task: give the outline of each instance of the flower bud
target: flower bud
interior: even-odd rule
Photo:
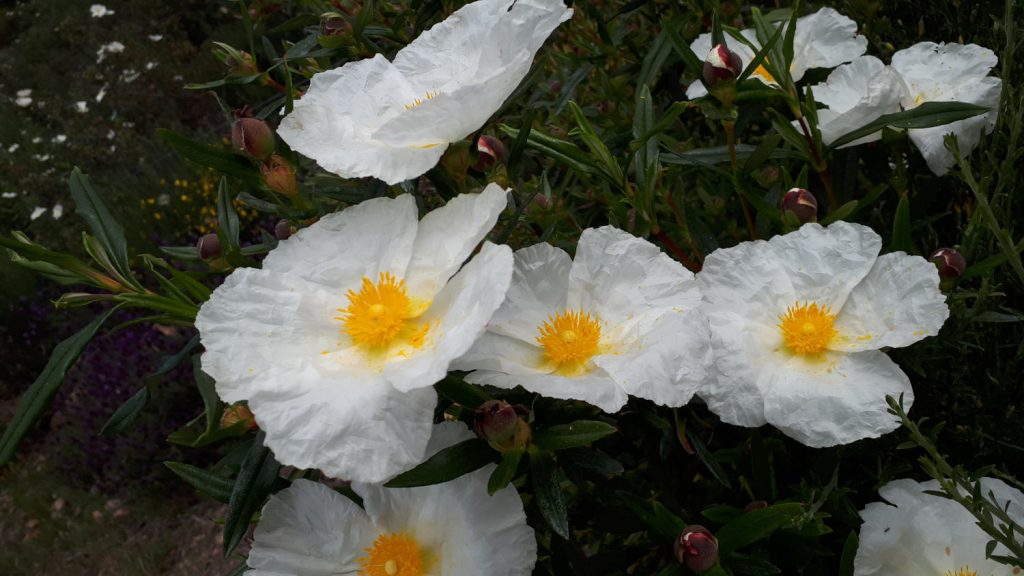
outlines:
[[[263,179],[267,186],[276,192],[289,197],[295,196],[298,192],[295,174],[290,164],[282,157],[275,154],[261,166],[261,172]]]
[[[519,417],[514,407],[506,402],[499,400],[488,400],[479,406],[474,413],[474,430],[478,436],[494,444],[501,444],[512,438],[518,427]]]
[[[698,573],[707,571],[718,561],[718,541],[711,532],[702,526],[698,525],[691,525],[684,528],[674,545],[674,553],[677,560],[680,564],[684,564],[690,569]]]
[[[199,257],[204,260],[211,260],[220,257],[221,253],[221,243],[216,233],[208,233],[200,238],[197,244],[197,249]]]
[[[264,121],[256,118],[241,117],[236,120],[232,129],[232,146],[236,152],[255,160],[265,160],[273,154],[275,147],[274,133]]]
[[[703,65],[703,80],[710,88],[726,82],[732,82],[742,73],[743,67],[742,62],[738,55],[729,49],[726,44],[722,43],[713,47],[709,53]]]
[[[943,247],[937,250],[930,255],[929,260],[937,265],[940,278],[944,280],[952,280],[961,276],[964,272],[967,266],[966,260],[956,249]]]
[[[347,20],[341,16],[336,14],[327,14],[321,22],[320,34],[327,37],[347,35],[351,30],[351,26]]]
[[[502,141],[494,137],[486,135],[482,135],[478,138],[477,145],[477,159],[472,169],[483,172],[489,169],[497,162],[503,161],[507,156],[507,149]]]
[[[293,233],[292,227],[288,220],[282,219],[275,224],[274,231],[274,235],[277,240],[282,241],[288,239]]]
[[[244,429],[249,430],[259,428],[250,409],[245,404],[237,403],[224,408],[219,425],[221,429],[233,427],[240,422],[245,422]]]
[[[743,512],[748,513],[757,510],[763,509],[768,507],[768,503],[763,500],[756,500],[751,502],[744,508]]]
[[[782,200],[782,207],[783,211],[792,212],[797,218],[802,223],[812,222],[816,221],[817,209],[817,203],[816,199],[812,193],[805,189],[799,188],[791,188],[784,196]]]

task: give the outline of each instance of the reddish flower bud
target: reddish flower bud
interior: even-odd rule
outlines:
[[[502,141],[494,137],[486,135],[482,135],[478,138],[477,145],[477,160],[473,167],[474,170],[481,171],[485,171],[492,167],[496,162],[503,161],[507,156],[507,149]]]
[[[944,280],[952,280],[961,276],[964,272],[967,266],[965,258],[955,249],[943,247],[937,250],[930,255],[929,260],[937,265],[940,277]]]
[[[793,188],[784,195],[782,202],[782,210],[793,213],[801,223],[813,222],[816,221],[817,209],[817,203],[816,199],[812,193],[805,189],[799,188]]]
[[[763,509],[768,507],[768,503],[763,500],[757,500],[749,503],[744,509],[744,513],[752,512],[753,511]]]
[[[677,560],[680,564],[684,564],[693,571],[698,573],[707,571],[718,561],[718,541],[711,532],[702,526],[698,525],[690,525],[685,528],[677,539],[674,546],[674,553]]]
[[[703,80],[710,88],[725,82],[732,82],[742,73],[743,67],[742,62],[738,55],[729,49],[726,44],[722,43],[713,47],[709,53],[703,65]]]
[[[255,160],[265,160],[273,154],[275,147],[275,140],[274,133],[264,121],[255,118],[243,117],[235,121],[232,131],[232,146],[236,152]]]
[[[245,405],[240,403],[236,403],[225,408],[219,424],[221,429],[232,427],[241,422],[245,422],[244,428],[247,430],[256,429],[258,426],[250,409]]]
[[[217,258],[221,255],[221,243],[216,233],[210,233],[201,237],[197,243],[197,251],[200,258],[204,260],[209,260]]]
[[[296,195],[298,191],[295,174],[290,164],[282,157],[275,154],[266,162],[261,167],[261,172],[264,182],[274,191],[289,197]]]
[[[282,219],[275,224],[274,231],[275,238],[280,241],[288,239],[293,233],[293,229],[288,220],[284,220]]]
[[[519,417],[514,407],[506,402],[499,400],[489,400],[478,407],[474,414],[474,430],[478,436],[494,444],[500,444],[509,440],[515,433],[518,427]]]
[[[337,15],[328,15],[321,21],[320,34],[324,36],[343,36],[348,34],[351,30],[351,26],[345,18]]]

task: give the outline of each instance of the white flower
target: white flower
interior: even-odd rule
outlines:
[[[57,134],[52,140],[53,143],[62,143],[66,142],[67,138],[66,135],[62,134]]]
[[[90,13],[93,18],[99,18],[111,15],[115,13],[114,11],[109,9],[105,6],[100,4],[93,4],[90,8]]]
[[[63,208],[62,204],[58,203],[52,207],[51,214],[53,219],[58,220],[62,217],[63,213]]]
[[[87,101],[77,101],[75,104],[75,108],[78,113],[84,113],[88,112],[88,105]]]
[[[520,385],[529,390],[555,398],[584,400],[609,412],[620,410],[630,394],[670,406],[685,405],[706,378],[711,360],[707,323],[699,309],[701,298],[693,274],[646,241],[611,226],[583,231],[573,261],[565,251],[543,243],[516,252],[514,279],[505,302],[492,319],[484,336],[455,365],[458,369],[476,370],[466,377],[466,381],[509,388]]]
[[[33,91],[32,89],[21,89],[16,92],[16,96],[19,98],[30,97]]]
[[[902,77],[908,89],[903,102],[904,109],[912,109],[927,101],[954,101],[971,103],[991,108],[991,112],[938,127],[909,130],[909,137],[921,152],[933,172],[938,175],[944,175],[954,163],[953,155],[944,147],[944,135],[956,134],[961,155],[967,156],[977,145],[983,134],[991,133],[997,120],[1002,84],[1001,79],[987,76],[999,60],[990,49],[972,44],[937,44],[930,42],[922,42],[895,53],[892,58],[892,66]]]
[[[97,52],[97,63],[102,63],[107,54],[116,54],[124,52],[125,47],[120,41],[114,41],[107,44],[101,45]]]
[[[104,99],[107,93],[107,85],[104,85],[100,90],[95,97],[95,102],[99,103]]]
[[[15,100],[15,104],[20,107],[27,107],[32,104],[33,100],[30,96],[26,96],[18,95]],[[29,93],[32,91],[28,91]]]
[[[148,35],[148,39],[153,42],[158,42],[162,40],[163,39],[163,35],[158,34]]]
[[[12,154],[20,148],[20,144],[16,143],[13,144],[7,148],[8,153]]]
[[[47,212],[47,208],[36,206],[30,215],[30,220],[34,221],[40,217]]]
[[[131,83],[135,81],[142,74],[134,69],[127,69],[122,72],[121,81],[125,83]]]
[[[886,395],[904,395],[908,410],[914,397],[908,377],[880,348],[906,346],[936,333],[949,315],[935,266],[921,257],[896,252],[878,256],[882,239],[864,225],[837,222],[826,228],[813,223],[767,241],[753,241],[710,253],[698,278],[712,337],[718,380],[701,393],[711,410],[726,422],[751,428],[769,423],[807,446],[825,447],[877,436],[898,428],[898,421],[887,412]]]
[[[334,574],[369,576],[423,576],[427,574],[450,576],[530,576],[537,559],[537,546],[533,530],[527,524],[521,500],[514,487],[508,486],[489,496],[486,483],[495,466],[491,464],[444,484],[412,488],[393,489],[353,482],[352,489],[363,499],[362,507],[322,484],[300,479],[270,498],[262,512],[247,562],[252,576],[324,576]],[[463,423],[447,422],[435,426],[428,450],[430,454],[472,436]]]
[[[145,68],[147,71],[153,69],[158,66],[158,63],[154,61],[149,61],[145,64]]]
[[[831,68],[855,59],[866,51],[867,39],[857,33],[857,23],[831,8],[823,8],[813,14],[798,18],[794,35],[794,56],[789,70],[794,82],[802,79],[807,70],[815,68]],[[748,46],[727,36],[728,47],[739,56],[745,68],[753,59],[755,54]],[[693,52],[699,56],[709,53],[711,49],[711,33],[704,33],[689,45]],[[708,92],[700,81],[695,81],[687,88],[687,97],[691,99],[705,96]],[[776,80],[762,66],[750,76],[770,85],[777,85]],[[754,29],[746,29],[740,33],[755,46],[761,48]]]
[[[3,192],[0,196],[1,197],[5,199],[12,199],[17,197],[17,193],[13,192]]]
[[[529,70],[535,53],[558,24],[573,14],[560,0],[479,0],[461,8],[444,21],[432,27],[399,52],[392,64],[382,54],[315,75],[307,92],[281,122],[277,133],[295,150],[317,161],[325,169],[345,177],[373,176],[392,184],[423,174],[437,163],[449,144],[461,140],[482,126],[512,93]]]
[[[479,194],[460,195],[418,221],[416,203],[411,195],[373,199],[326,217],[279,244],[264,260],[262,269],[240,268],[233,272],[202,307],[196,321],[206,351],[202,358],[202,369],[216,380],[217,392],[226,402],[247,401],[266,437],[266,442],[282,463],[304,468],[318,468],[333,476],[368,482],[380,482],[422,460],[437,400],[432,385],[446,375],[449,363],[469,349],[505,296],[513,268],[511,249],[485,242],[478,255],[462,266],[495,222],[506,204],[506,191],[492,184]]]
[[[838,138],[877,120],[880,116],[901,111],[901,104],[907,90],[901,77],[893,68],[886,66],[878,59],[872,56],[863,56],[851,62],[836,68],[824,82],[813,87],[814,99],[827,107],[817,111],[822,139],[827,146]],[[842,146],[847,147],[875,141],[881,139],[881,130]]]
[[[921,483],[906,478],[887,483],[878,492],[887,502],[869,503],[860,514],[864,522],[860,529],[859,546],[854,561],[854,576],[1010,576],[1018,572],[1012,567],[986,559],[986,547],[990,539],[977,525],[976,519],[963,506],[951,500],[925,492],[941,489],[935,480]],[[1008,514],[1019,524],[1024,525],[1024,494],[997,479],[981,478],[982,493],[987,496],[992,493],[1001,505],[1008,505]],[[998,544],[993,553],[997,555],[1008,555],[1004,546]]]

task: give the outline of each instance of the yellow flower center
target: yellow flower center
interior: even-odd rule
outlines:
[[[416,311],[406,292],[404,280],[396,279],[391,273],[381,272],[377,283],[372,282],[369,278],[364,277],[359,292],[348,290],[349,307],[337,310],[344,315],[337,318],[343,321],[343,332],[347,333],[355,344],[371,349],[383,349],[400,337],[405,339],[416,348],[422,344],[429,326],[416,327],[409,321],[416,316]]]
[[[425,576],[425,564],[423,556],[415,540],[410,536],[403,533],[384,533],[379,536],[370,547],[365,549],[367,555],[357,559],[360,565],[359,576]]]
[[[545,357],[556,366],[556,371],[565,375],[577,375],[586,371],[586,362],[598,352],[601,330],[599,322],[589,314],[582,311],[567,310],[551,316],[538,328],[539,335],[536,340],[543,350]]]
[[[955,571],[947,571],[945,576],[978,576],[977,571],[969,569],[969,566],[965,566]]]
[[[835,316],[828,306],[820,306],[814,302],[801,304],[798,302],[787,309],[786,313],[779,317],[780,322],[778,326],[782,334],[788,349],[796,354],[811,355],[819,353],[824,350],[836,335],[836,331],[834,327]]]
[[[425,93],[423,98],[416,98],[410,103],[404,105],[406,110],[411,110],[420,106],[425,102],[431,100],[439,95],[439,92],[435,91],[429,91]]]

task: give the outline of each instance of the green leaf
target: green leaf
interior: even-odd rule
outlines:
[[[587,448],[573,448],[560,451],[559,460],[564,470],[570,470],[574,469],[595,474],[606,477],[618,476],[624,472],[624,468],[622,464],[604,452],[596,448],[589,447]]]
[[[190,262],[199,262],[201,259],[198,254],[197,246],[182,246],[180,247],[160,247],[160,251],[169,256],[175,259]]]
[[[523,449],[514,449],[503,453],[501,460],[496,468],[492,473],[488,481],[488,493],[492,495],[509,484],[515,476],[519,464],[524,453]]]
[[[604,167],[602,171],[612,184],[623,188],[627,185],[621,167],[604,142],[597,134],[593,127],[580,108],[575,102],[570,101],[569,107],[577,124],[580,137],[593,156],[597,158],[599,165]]]
[[[412,469],[397,476],[384,485],[389,488],[403,488],[432,485],[449,481],[468,473],[472,472],[494,461],[496,453],[483,439],[473,438],[454,445],[441,450],[419,465]]]
[[[909,202],[909,195],[904,193],[900,197],[895,213],[893,225],[891,248],[895,251],[902,251],[912,255],[916,252],[911,235],[911,222]]]
[[[844,544],[839,569],[838,576],[854,576],[854,561],[859,543],[858,535],[856,531],[851,531]]]
[[[907,129],[928,128],[944,125],[990,112],[990,108],[973,104],[961,102],[926,102],[910,110],[883,115],[876,120],[860,128],[843,135],[834,141],[829,147],[833,149],[838,148],[874,133],[886,127]]]
[[[435,389],[439,394],[453,402],[470,409],[474,409],[491,398],[481,387],[467,383],[463,379],[452,376],[449,376],[435,384]]]
[[[731,486],[728,476],[720,464],[713,459],[706,446],[698,434],[690,434],[688,437],[698,457],[716,480],[729,490]]]
[[[579,420],[572,423],[552,426],[534,433],[533,443],[542,449],[551,451],[584,446],[618,431],[615,427],[604,422],[588,420]]]
[[[20,398],[13,417],[5,429],[0,441],[0,467],[5,466],[13,456],[18,445],[32,426],[49,405],[60,386],[67,372],[74,364],[83,350],[106,320],[118,309],[114,307],[95,319],[86,326],[56,346],[41,374]]]
[[[200,165],[212,168],[222,173],[239,179],[252,186],[262,186],[262,180],[259,173],[248,160],[228,150],[213,147],[193,141],[172,131],[164,129],[159,129],[157,134],[183,157]]]
[[[859,205],[859,200],[851,200],[832,211],[823,219],[819,222],[824,226],[843,219],[855,212]]]
[[[801,503],[781,503],[761,509],[748,512],[719,529],[716,534],[719,542],[719,552],[722,557],[745,546],[768,537],[777,530],[791,525],[803,514],[804,508]]]
[[[143,386],[117,409],[102,427],[100,431],[100,435],[109,435],[122,433],[128,429],[149,402],[150,394],[148,386]]]
[[[239,219],[232,202],[232,198],[228,189],[226,177],[222,177],[219,184],[218,190],[217,209],[218,227],[217,232],[225,246],[232,251],[239,249],[239,240],[240,234]]]
[[[530,149],[556,160],[583,174],[598,174],[608,179],[607,174],[595,163],[593,159],[573,143],[544,134],[537,130],[531,129],[528,134],[526,146]],[[520,130],[504,125],[499,125],[500,130],[511,137],[518,140]]]
[[[73,168],[69,180],[69,187],[76,206],[76,211],[86,222],[106,257],[96,261],[104,260],[108,271],[126,283],[138,286],[132,275],[123,227],[117,222],[102,199],[91,186],[88,179],[78,168]]]
[[[165,461],[164,465],[186,482],[202,493],[220,502],[228,503],[232,494],[234,483],[231,479],[220,476],[191,465],[179,462]]]
[[[535,499],[541,515],[553,530],[564,539],[569,539],[568,514],[563,492],[560,485],[555,457],[552,452],[531,448],[529,452],[530,460],[530,475]]]
[[[224,556],[227,557],[240,541],[248,529],[252,517],[260,509],[270,493],[272,486],[277,479],[280,466],[267,447],[263,445],[264,432],[260,431],[256,436],[241,466],[229,498],[229,508],[223,531],[224,549]]]
[[[727,146],[699,148],[678,153],[666,153],[661,155],[661,161],[670,164],[690,166],[711,166],[730,162],[729,152]],[[738,161],[747,160],[758,151],[758,147],[744,144],[737,144],[734,149]],[[767,158],[774,159],[799,159],[804,157],[792,151],[777,148],[768,153]]]
[[[672,542],[677,538],[685,527],[687,523],[658,502],[654,500],[649,500],[625,491],[616,491],[616,498],[636,514],[654,533],[667,542]]]

